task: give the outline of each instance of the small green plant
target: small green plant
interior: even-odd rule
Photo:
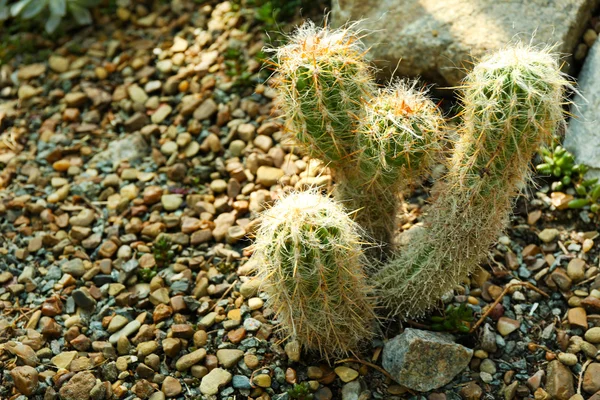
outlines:
[[[158,268],[155,267],[151,268],[140,268],[137,270],[137,274],[138,278],[141,282],[148,283],[152,280],[153,277],[157,275],[157,269]]]
[[[19,0],[15,1],[5,0],[0,0],[0,21],[5,21],[11,18],[26,20],[31,20],[36,19],[44,21],[44,26],[47,33],[54,33],[64,19],[71,16],[79,25],[89,25],[92,21],[92,16],[89,9],[98,5],[99,0]]]
[[[302,0],[234,0],[234,6],[238,9],[252,10],[254,19],[261,22],[267,32],[277,29],[278,23],[283,23],[296,15],[302,4]]]
[[[444,315],[440,316],[434,316],[430,317],[431,329],[435,331],[440,331],[466,333],[470,332],[471,324],[474,321],[473,310],[465,304],[463,303],[457,306],[450,304],[445,309]]]
[[[226,74],[232,78],[234,83],[234,87],[241,89],[251,88],[252,84],[252,80],[254,76],[248,69],[247,63],[245,61],[244,54],[240,49],[233,47],[229,47],[226,51],[224,55],[225,60],[224,63],[226,67]]]
[[[303,382],[299,384],[294,384],[293,388],[292,388],[287,391],[289,398],[296,400],[313,400],[314,396],[311,392],[309,386],[307,382]]]
[[[171,248],[171,242],[170,238],[166,235],[159,235],[153,246],[153,252],[154,258],[158,266],[162,267],[168,265],[174,259],[175,255]]]
[[[358,226],[335,201],[315,192],[292,193],[278,201],[274,206],[263,213],[261,224],[256,235],[253,258],[259,267],[259,276],[262,281],[262,288],[269,296],[269,303],[286,334],[295,338],[304,348],[317,351],[325,357],[344,355],[356,349],[360,341],[371,336],[371,324],[374,319],[373,303],[363,268],[365,262]]]
[[[600,185],[597,178],[592,179],[584,180],[582,182],[575,185],[575,190],[578,198],[572,200],[568,203],[568,207],[572,209],[581,209],[588,206],[593,213],[598,213],[600,210],[600,204],[597,203],[600,198]]]
[[[559,145],[551,151],[546,148],[541,148],[540,153],[545,163],[538,164],[536,168],[540,173],[554,177],[559,179],[551,184],[552,191],[564,191],[572,186],[576,197],[568,203],[568,207],[572,209],[581,209],[588,206],[592,212],[597,213],[600,211],[600,205],[598,201],[600,197],[600,185],[597,178],[589,179],[583,179],[588,169],[585,165],[579,164],[575,164],[573,155],[561,146]]]
[[[573,155],[561,146],[559,145],[551,150],[545,147],[540,150],[540,154],[543,158],[544,162],[536,166],[537,171],[542,174],[552,176],[559,180],[553,182],[551,187],[553,191],[560,191],[576,182],[580,182],[588,169],[583,165],[575,164]]]

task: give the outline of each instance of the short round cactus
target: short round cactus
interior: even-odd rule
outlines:
[[[528,175],[528,164],[541,145],[548,142],[559,124],[563,122],[564,86],[569,83],[561,75],[557,59],[546,51],[536,51],[522,46],[496,53],[478,63],[467,77],[461,91],[464,108],[461,134],[449,166],[449,174],[431,208],[425,228],[416,232],[407,248],[376,276],[380,296],[390,309],[406,318],[420,316],[446,292],[458,285],[476,268],[504,227],[511,209],[511,202]]]
[[[401,182],[413,181],[421,177],[440,153],[444,130],[443,118],[437,106],[426,96],[426,92],[417,90],[418,81],[398,81],[395,85],[380,91],[379,95],[366,105],[364,117],[359,125],[357,135],[359,154],[359,168],[362,175],[378,181],[385,186],[397,185]]]
[[[376,91],[369,64],[364,60],[364,50],[358,34],[351,26],[336,30],[316,27],[313,23],[307,22],[296,30],[290,38],[289,43],[275,50],[278,75],[275,78],[275,86],[279,91],[278,105],[285,117],[288,131],[307,151],[313,157],[321,159],[337,171],[343,169],[354,151],[357,119],[363,112],[363,104],[370,99]]]
[[[326,357],[345,354],[356,349],[360,341],[371,336],[371,324],[374,319],[373,304],[363,270],[364,260],[358,226],[334,200],[313,192],[291,194],[278,201],[273,207],[263,213],[261,224],[256,236],[253,258],[257,260],[259,267],[259,276],[263,283],[262,289],[268,294],[270,307],[274,310],[282,327],[287,334],[297,339],[305,348],[316,350]]]
[[[364,117],[358,127],[356,136],[357,146],[357,167],[348,173],[340,183],[338,192],[349,209],[357,210],[357,222],[366,229],[373,239],[383,244],[391,243],[396,229],[396,212],[398,208],[400,190],[416,182],[424,175],[441,152],[443,136],[445,132],[443,118],[437,106],[427,97],[425,92],[416,89],[417,82],[400,81],[391,87],[383,90],[366,105]]]

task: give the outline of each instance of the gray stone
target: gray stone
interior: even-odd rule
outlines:
[[[496,335],[494,330],[487,322],[484,326],[483,333],[481,337],[481,341],[480,345],[482,349],[490,353],[495,353],[497,350]]]
[[[565,138],[564,145],[575,156],[576,162],[590,167],[588,174],[592,177],[600,177],[600,134],[598,130],[598,121],[600,114],[600,41],[596,41],[589,52],[579,76],[578,91],[574,98],[574,104],[571,108],[572,117],[569,122]]]
[[[150,153],[150,148],[144,139],[141,134],[135,134],[127,135],[122,139],[110,143],[107,150],[101,152],[95,155],[90,162],[91,164],[103,161],[111,161],[115,165],[124,160],[128,160],[130,162],[134,162],[139,160],[146,156]]]
[[[398,383],[416,391],[428,391],[439,388],[447,384],[469,364],[473,354],[472,350],[456,343],[451,335],[408,328],[401,334],[386,343],[383,352],[382,365]]]
[[[581,37],[593,9],[598,4],[598,0],[565,0],[561,1],[531,0],[504,1],[490,0],[469,1],[459,0],[405,0],[400,3],[396,0],[367,1],[359,0],[334,0],[332,6],[333,26],[340,26],[348,21],[361,20],[358,26],[371,32],[364,38],[366,46],[372,48],[368,55],[380,65],[391,71],[397,69],[398,75],[420,76],[439,83],[454,85],[460,83],[470,62],[492,51],[502,48],[519,39],[526,43],[546,45],[558,43],[557,52],[572,54]]]
[[[80,277],[84,275],[86,271],[82,260],[77,258],[68,261],[61,266],[63,273],[69,274],[75,277]]]
[[[342,389],[342,400],[359,400],[359,398],[361,391],[361,387],[360,382],[355,380],[344,385]]]
[[[127,337],[134,333],[141,327],[141,323],[137,320],[133,320],[126,325],[120,330],[116,332],[109,337],[109,342],[114,345],[118,342],[119,338],[123,336]]]
[[[244,353],[242,350],[234,349],[219,349],[216,354],[219,364],[225,368],[230,368],[233,366],[243,357]]]
[[[93,310],[96,306],[96,301],[90,294],[87,288],[83,287],[73,291],[72,294],[73,299],[77,305],[83,309],[88,310]]]
[[[232,384],[234,388],[239,389],[251,389],[252,387],[249,378],[243,375],[234,375],[232,380]]]

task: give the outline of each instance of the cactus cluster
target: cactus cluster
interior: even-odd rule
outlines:
[[[350,209],[356,210],[358,222],[365,228],[370,240],[376,242],[387,251],[391,250],[390,245],[396,222],[394,217],[400,189],[419,179],[426,170],[440,143],[442,118],[437,108],[413,82],[399,82],[387,89],[377,91],[372,69],[364,58],[365,50],[360,40],[360,32],[354,31],[353,24],[337,30],[320,28],[309,22],[302,26],[291,36],[288,44],[275,50],[275,56],[278,74],[274,82],[279,94],[278,105],[286,121],[287,131],[295,142],[303,147],[310,156],[326,161],[339,183],[336,197]]]
[[[359,226],[349,217],[341,206],[333,200],[315,192],[302,192],[289,195],[281,199],[271,208],[264,212],[261,225],[256,236],[254,255],[260,266],[260,273],[264,291],[269,295],[269,302],[284,330],[307,348],[316,350],[326,357],[343,354],[355,349],[359,341],[370,336],[371,323],[374,319],[373,302],[363,269],[365,264]]]
[[[483,258],[505,225],[511,208],[512,200],[528,175],[528,164],[541,145],[549,142],[558,125],[563,121],[563,87],[567,83],[561,74],[556,58],[544,51],[534,51],[525,47],[517,47],[496,53],[482,60],[467,77],[461,90],[464,110],[460,136],[449,164],[449,172],[428,215],[425,229],[419,231],[408,247],[386,265],[376,276],[380,295],[386,306],[406,317],[422,316],[445,293],[461,283]]]
[[[445,123],[437,107],[414,82],[398,82],[385,89],[377,89],[358,33],[350,26],[337,30],[316,27],[308,22],[290,38],[290,43],[276,50],[277,88],[279,92],[279,107],[286,120],[288,133],[308,154],[327,163],[333,172],[337,184],[332,199],[314,191],[289,195],[265,212],[256,238],[254,257],[258,260],[264,287],[283,327],[303,345],[328,357],[353,351],[361,339],[371,337],[370,322],[374,320],[374,307],[365,275],[366,265],[383,265],[373,276],[376,298],[391,312],[403,319],[421,316],[447,292],[461,283],[481,261],[507,221],[513,199],[528,177],[528,164],[541,145],[547,143],[563,119],[563,87],[569,84],[561,74],[557,60],[549,51],[517,46],[486,57],[474,67],[461,88],[463,110],[452,155],[445,160],[448,172],[437,187],[423,227],[414,231],[409,244],[401,249],[392,247],[396,230],[395,217],[403,190],[422,180],[445,146]],[[365,251],[364,244],[373,240],[386,246],[387,256],[381,257]]]

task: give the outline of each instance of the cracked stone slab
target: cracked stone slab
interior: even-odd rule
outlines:
[[[370,55],[375,63],[389,72],[397,69],[396,74],[403,76],[421,76],[428,80],[442,84],[458,85],[473,61],[490,52],[504,47],[519,40],[528,43],[543,45],[557,45],[556,50],[561,53],[572,54],[598,0],[562,0],[558,1],[536,0],[503,1],[493,0],[385,0],[375,1],[353,0],[334,0],[332,8],[332,26],[339,26],[349,21],[361,20],[357,27],[371,31],[364,39],[367,46],[371,47]]]

